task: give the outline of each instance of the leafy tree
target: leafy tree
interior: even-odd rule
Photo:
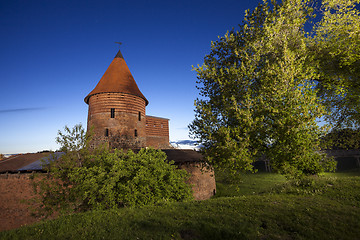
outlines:
[[[299,177],[305,174],[316,174],[322,172],[329,165],[325,155],[319,152],[319,137],[325,129],[318,126],[317,119],[321,118],[326,112],[318,97],[315,89],[316,83],[311,80],[316,78],[317,74],[315,67],[311,63],[312,57],[308,55],[306,33],[303,26],[312,15],[312,11],[307,0],[285,0],[280,4],[265,1],[261,4],[251,13],[247,10],[243,24],[238,31],[232,30],[211,45],[211,53],[205,57],[203,65],[195,69],[198,75],[198,87],[201,97],[195,101],[195,119],[189,127],[193,137],[199,139],[204,146],[203,151],[207,159],[214,167],[231,169],[235,172],[239,170],[252,170],[252,164],[255,160],[264,155],[271,160],[272,167],[279,172],[292,177]],[[330,162],[331,169],[335,163]]]
[[[139,206],[163,202],[184,201],[192,199],[191,186],[186,183],[188,176],[187,171],[177,169],[173,162],[168,162],[166,154],[160,150],[148,149],[141,149],[137,154],[130,150],[126,152],[116,149],[111,151],[104,146],[90,150],[89,145],[90,137],[86,135],[81,125],[76,125],[72,130],[65,126],[65,133],[59,132],[57,139],[65,153],[62,157],[46,166],[48,173],[47,177],[40,175],[34,179],[34,187],[41,203],[40,214],[50,215],[54,212],[68,213],[96,209],[103,209]]]
[[[81,167],[84,160],[86,160],[86,156],[90,155],[89,149],[90,149],[89,145],[91,141],[91,129],[88,134],[84,129],[81,124],[77,124],[71,129],[67,126],[64,127],[64,132],[58,131],[58,135],[56,138],[56,142],[61,146],[59,150],[66,154],[62,159],[62,161],[57,163],[60,168],[62,163],[67,167],[71,166],[72,167]]]
[[[360,147],[360,133],[357,129],[347,128],[339,129],[335,128],[330,132],[323,137],[322,140],[323,149],[341,149],[345,150],[350,149],[359,149]]]
[[[329,109],[325,119],[338,129],[345,128],[360,128],[360,78],[360,13],[358,9],[359,0],[323,0],[321,8],[322,18],[318,23],[314,25],[312,36],[308,38],[309,52],[314,58],[312,64],[317,67],[318,76],[316,79],[318,82],[319,96],[323,99],[325,106]]]
[[[4,155],[2,154],[0,154],[0,159],[1,161],[4,157]]]

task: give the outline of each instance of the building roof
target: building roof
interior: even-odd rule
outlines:
[[[5,159],[0,161],[0,172],[12,171],[16,171],[21,168],[22,168],[38,160],[49,155],[51,153],[30,153],[26,154],[21,154],[13,156],[6,158]]]
[[[3,173],[9,172],[10,173],[19,172],[38,171],[43,170],[43,165],[52,161],[59,159],[64,153],[65,152],[56,152],[52,153],[48,152],[41,152],[37,153],[34,153],[20,154],[12,156],[0,161],[0,174]]]
[[[171,120],[167,118],[154,116],[150,115],[146,115],[146,117],[151,118],[159,119],[166,120]]]
[[[204,158],[202,154],[194,150],[184,149],[160,149],[167,155],[167,159],[171,161],[172,160],[173,161],[178,165],[184,163],[193,163],[204,162]]]
[[[139,89],[122,55],[120,49],[106,71],[94,89],[85,97],[84,101],[88,104],[90,97],[96,94],[103,93],[124,93],[134,95],[140,97],[144,99],[148,106],[148,101]]]

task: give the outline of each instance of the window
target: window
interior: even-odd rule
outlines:
[[[135,129],[134,134],[136,138],[138,136],[137,129]]]
[[[138,120],[141,121],[141,112],[139,112],[138,115]]]
[[[115,116],[115,108],[111,108],[111,118],[114,118]]]
[[[108,137],[109,135],[109,129],[106,128],[105,131],[105,136]]]

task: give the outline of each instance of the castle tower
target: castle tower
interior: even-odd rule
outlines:
[[[121,53],[119,49],[119,51],[102,77],[96,87],[85,97],[84,101],[89,105],[87,126],[88,130],[92,129],[94,135],[92,144],[97,145],[105,143],[114,148],[121,148],[130,149],[146,147],[146,127],[145,108],[148,103],[148,101],[140,91]]]

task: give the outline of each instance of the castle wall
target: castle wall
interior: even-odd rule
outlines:
[[[146,140],[147,146],[150,146],[159,149],[165,149],[170,147],[169,138],[169,120],[165,118],[161,118],[152,116],[146,116],[146,126],[145,130],[146,134]]]
[[[144,99],[133,95],[120,93],[102,93],[91,96],[89,100],[88,126],[88,130],[92,129],[94,135],[92,144],[95,146],[105,143],[114,148],[141,148],[146,146],[146,132],[145,101]]]
[[[193,195],[196,200],[205,200],[210,198],[216,194],[216,188],[215,175],[213,169],[207,167],[201,162],[188,162],[184,163],[178,164],[178,169],[183,169],[190,173],[190,177],[188,183],[192,185]]]
[[[29,204],[22,201],[35,198],[31,181],[32,174],[21,173],[23,174],[0,174],[0,201],[1,205],[0,218],[2,220],[0,226],[0,231],[14,229],[12,228],[17,228],[25,224],[32,224],[41,220],[41,218],[34,217],[31,213],[31,208],[35,208],[40,207],[36,204],[29,206]],[[216,188],[214,174],[212,170],[206,172],[206,168],[202,168],[202,163],[196,162],[189,162],[183,163],[177,166],[181,169],[184,169],[191,174],[191,176],[188,183],[192,185],[193,195],[196,200],[203,200],[208,199],[215,194]],[[43,175],[46,176],[45,172]]]
[[[29,201],[34,198],[34,194],[33,189],[30,178],[31,174],[0,174],[0,231],[8,230],[20,227],[26,224],[32,224],[41,220],[41,218],[33,216],[31,209],[35,209],[40,206],[37,204],[31,205],[23,200],[27,200]]]

